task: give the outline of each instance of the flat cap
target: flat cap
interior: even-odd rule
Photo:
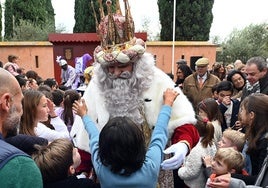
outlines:
[[[208,58],[201,58],[197,60],[195,64],[197,66],[205,66],[209,64],[209,62]]]

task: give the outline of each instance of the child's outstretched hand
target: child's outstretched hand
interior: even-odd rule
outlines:
[[[180,94],[178,92],[173,89],[169,88],[164,92],[163,98],[164,102],[164,105],[172,106],[174,101],[175,101],[176,97]]]
[[[72,108],[75,113],[76,114],[80,116],[81,117],[83,117],[87,112],[87,107],[85,103],[85,101],[82,97],[82,99],[78,101],[75,101]]]
[[[204,163],[205,167],[211,167],[211,165],[212,157],[208,155],[209,156],[206,156],[202,157],[203,165]]]

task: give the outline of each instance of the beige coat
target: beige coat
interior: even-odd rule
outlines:
[[[201,88],[199,87],[199,83],[197,79],[197,73],[194,73],[186,78],[184,81],[183,86],[183,92],[188,98],[191,102],[194,108],[196,109],[197,104],[206,98],[211,98],[212,96],[212,87],[216,84],[220,82],[220,79],[216,76],[208,72],[207,74],[207,78]]]

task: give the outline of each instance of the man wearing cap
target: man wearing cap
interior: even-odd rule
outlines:
[[[206,58],[201,58],[196,61],[195,66],[196,64],[196,72],[189,76],[184,80],[183,87],[183,91],[184,93],[188,98],[191,102],[194,108],[196,108],[197,104],[204,99],[212,97],[212,87],[221,81],[220,80],[216,75],[210,74],[208,70],[209,60]]]
[[[70,65],[67,64],[67,61],[60,56],[57,56],[56,62],[58,63],[61,68],[61,86],[65,86],[67,90],[68,89],[77,89],[79,82],[79,77],[76,73],[76,72],[75,68]]]
[[[84,98],[89,109],[88,113],[92,120],[96,122],[99,129],[101,130],[110,118],[127,116],[136,123],[144,134],[147,145],[151,136],[151,132],[155,125],[160,108],[163,100],[162,96],[164,91],[168,88],[173,88],[175,84],[166,73],[154,66],[154,59],[153,55],[145,52],[145,42],[141,39],[134,37],[134,24],[129,11],[129,6],[125,7],[127,18],[123,15],[108,13],[111,15],[103,17],[97,30],[101,40],[101,45],[96,47],[94,54],[94,75],[85,91],[83,98]],[[166,170],[171,169],[176,169],[182,164],[185,157],[198,141],[199,136],[194,125],[196,122],[195,113],[190,102],[180,89],[176,88],[179,95],[174,103],[171,118],[168,125],[168,129],[172,144],[168,149],[164,151],[167,154],[175,154],[169,159],[165,160],[162,164],[162,168]],[[84,127],[76,128],[76,126],[84,126],[76,119],[71,134],[73,136],[78,148],[90,152],[89,147],[89,140]],[[115,31],[108,29],[110,25]],[[100,11],[104,14],[101,6]],[[125,6],[129,4],[126,0]],[[170,180],[173,177],[169,175]],[[162,180],[161,183],[166,184]],[[164,187],[171,187],[167,185]]]

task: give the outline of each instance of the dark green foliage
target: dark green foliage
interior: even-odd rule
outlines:
[[[47,38],[48,32],[55,32],[55,27],[54,10],[52,5],[51,0],[6,0],[5,5],[5,40],[27,40],[29,39],[28,35],[33,35],[32,29],[45,36],[37,35],[41,37],[34,38],[36,40],[40,40],[44,38]],[[31,31],[31,32],[28,32],[29,26]]]
[[[54,27],[54,30],[52,31],[55,31],[55,19],[54,16],[55,16],[54,9],[52,5],[51,0],[46,0],[46,10],[47,18],[45,23],[49,23],[53,25],[51,26]]]
[[[13,10],[14,12],[13,7],[13,1],[11,0],[6,0],[5,5],[5,28],[4,26],[5,30],[4,29],[5,33],[5,37],[4,35],[5,40],[8,40],[13,37]]]
[[[91,1],[93,1],[94,7],[98,19],[98,23],[100,21],[99,6],[99,4],[97,0],[75,0],[75,25],[73,31],[75,33],[85,33],[83,32],[95,33],[96,31],[96,27],[94,15],[93,10],[91,6]],[[105,13],[106,16],[107,14],[106,10],[106,6],[105,2],[107,1],[103,1],[103,6]],[[112,8],[114,11],[115,9],[115,1],[113,1]]]
[[[15,25],[18,25],[20,20],[26,20],[32,22],[33,24],[40,25],[44,24],[48,15],[46,9],[46,0],[26,0],[28,1],[22,0],[13,0],[13,13],[15,20]]]
[[[37,26],[32,23],[28,21],[22,20],[20,20],[20,24],[14,27],[14,32],[13,37],[9,40],[12,41],[47,41],[48,39],[48,33],[54,32],[55,28],[53,27],[55,26],[50,23],[46,23],[47,27],[42,28],[39,26]]]
[[[262,56],[266,58],[268,57],[268,23],[261,23],[263,24],[250,25],[241,30],[234,30],[221,45],[222,49],[222,52],[217,53],[217,61],[222,61],[228,63],[233,62],[237,59],[241,59],[244,63],[245,62],[251,57],[256,56]]]
[[[158,0],[159,13],[160,21],[162,27],[160,33],[160,40],[167,41],[172,40],[173,24],[173,1],[167,0]]]
[[[80,33],[91,32],[95,32],[94,19],[90,5],[90,1],[88,0],[75,0],[75,5],[74,9],[75,13],[74,16],[75,20],[75,24],[73,30],[74,33]]]
[[[175,41],[205,41],[209,40],[209,36],[211,25],[213,20],[212,7],[213,9],[214,0],[183,0],[179,1],[176,1],[176,18]],[[168,0],[158,0],[158,4],[160,16],[160,21],[162,28],[160,34],[161,40],[166,41],[171,41],[173,36],[173,9],[174,1]]]

